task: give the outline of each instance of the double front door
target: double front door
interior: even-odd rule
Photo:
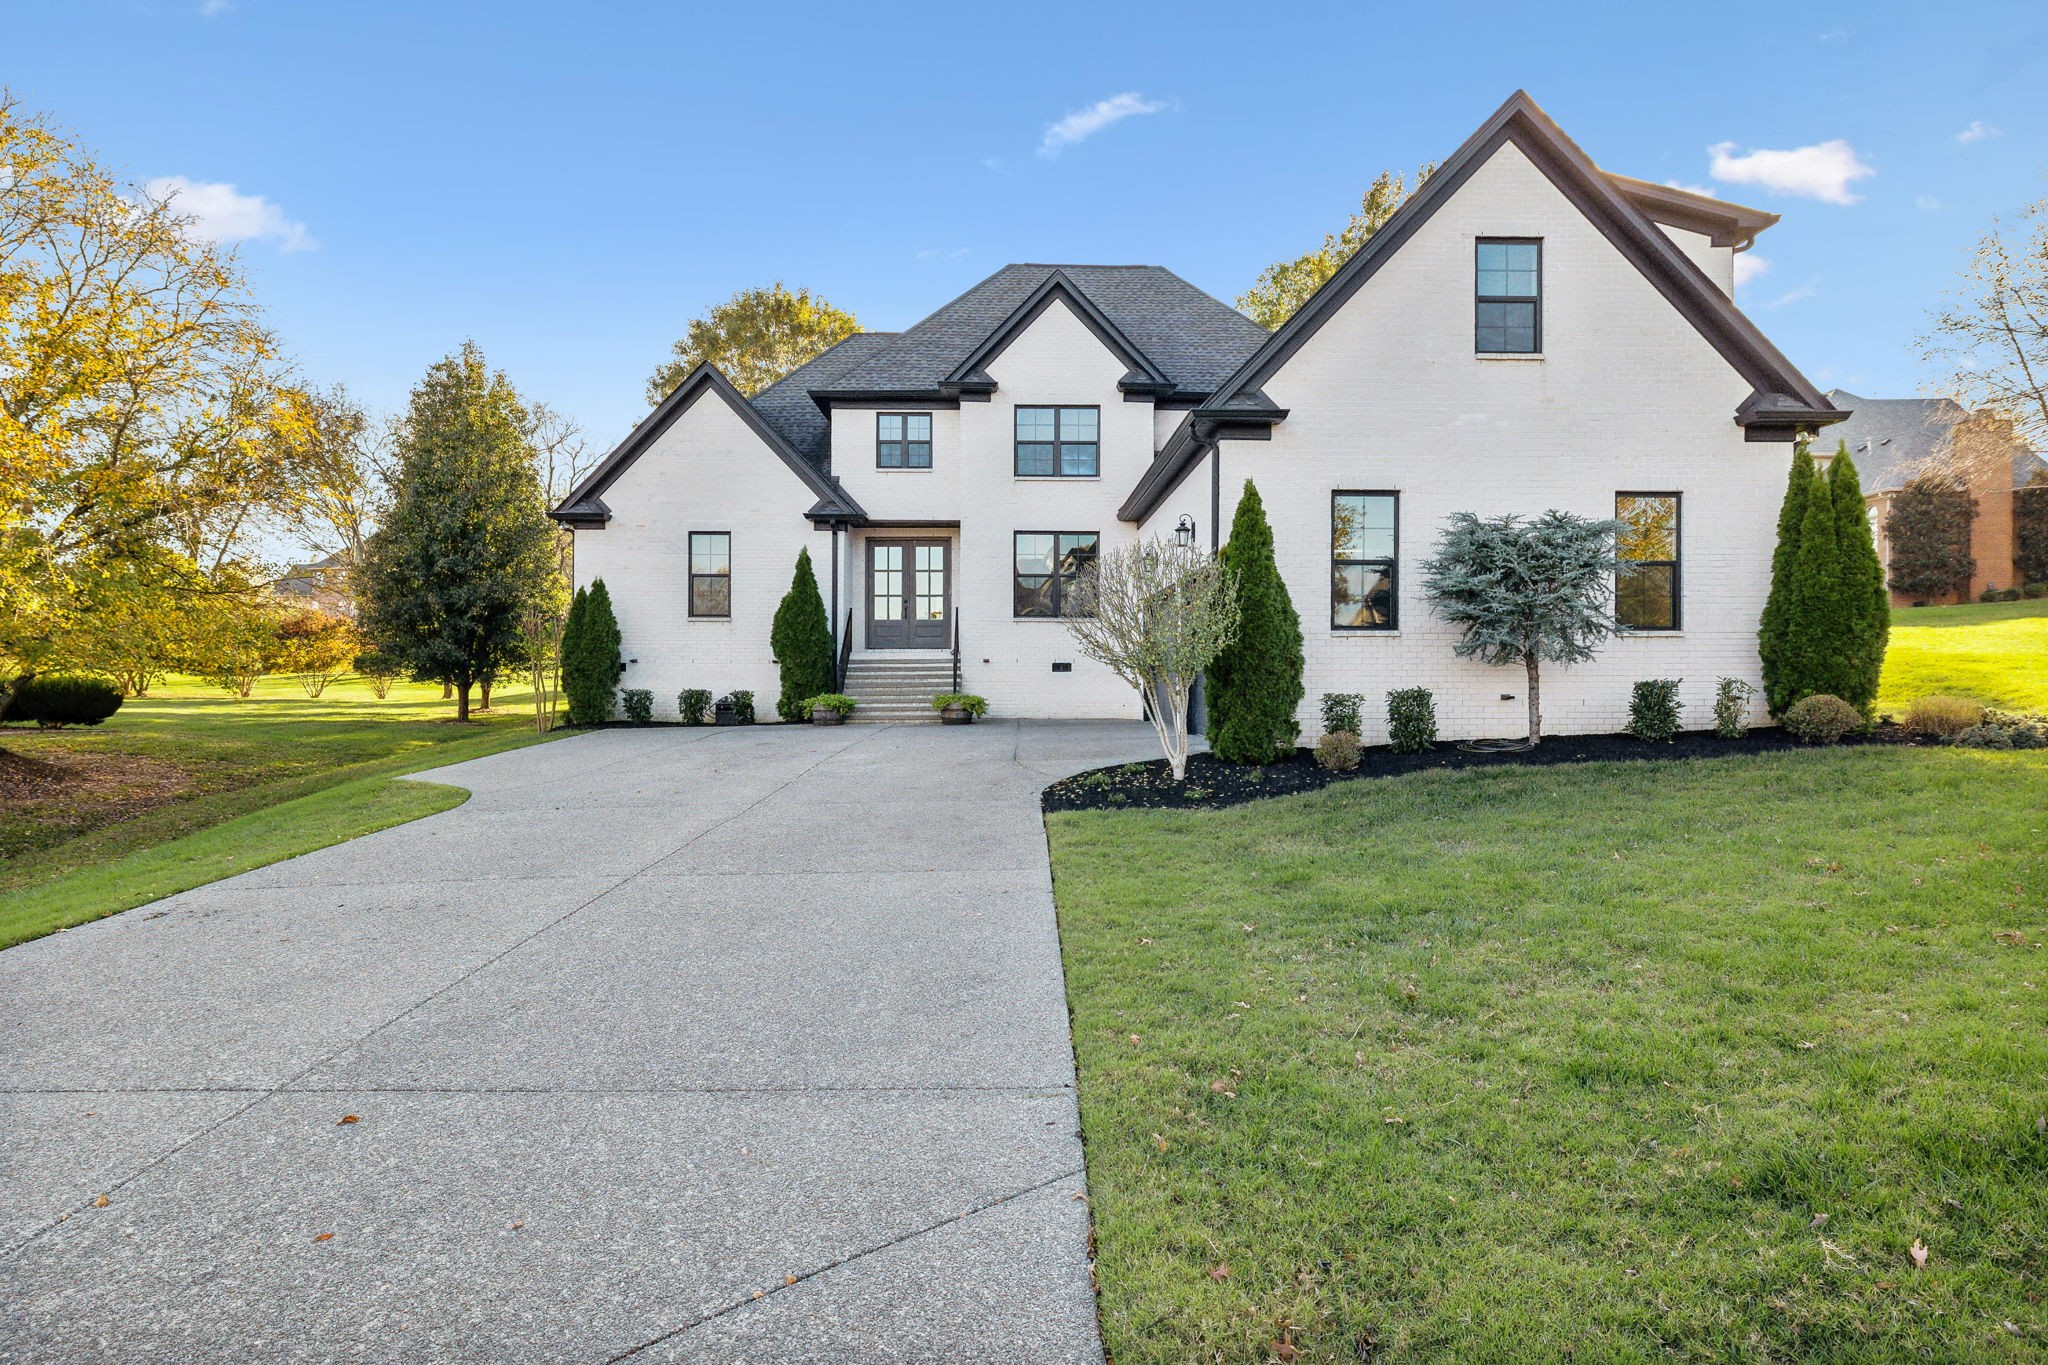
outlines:
[[[868,617],[866,639],[868,648],[948,648],[951,644],[949,542],[942,540],[869,540],[867,544],[867,583]]]

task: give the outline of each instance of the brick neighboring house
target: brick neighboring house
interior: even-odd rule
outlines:
[[[1836,388],[1826,395],[1830,403],[1852,414],[1814,443],[1815,455],[1824,458],[1845,442],[1855,462],[1869,508],[1879,557],[1889,571],[1890,549],[1883,528],[1893,497],[1918,475],[1952,473],[1974,497],[1978,514],[1972,524],[1971,552],[1976,565],[1968,593],[1971,600],[1988,587],[2009,588],[2021,581],[2015,565],[2014,491],[2040,479],[2048,482],[2048,463],[2016,437],[2009,422],[1989,415],[1973,414],[1948,398],[1871,399]],[[1894,606],[1922,605],[1923,599],[1893,592]]]
[[[1382,740],[1388,689],[1429,686],[1446,739],[1524,734],[1523,674],[1454,656],[1459,631],[1430,610],[1420,569],[1452,512],[1540,514],[1550,508],[1635,522],[1625,551],[1640,564],[1616,610],[1621,633],[1590,663],[1544,674],[1545,729],[1558,734],[1618,731],[1637,680],[1678,677],[1693,721],[1703,724],[1720,675],[1758,681],[1757,633],[1793,440],[1843,418],[1732,302],[1735,256],[1777,219],[1769,213],[1604,171],[1520,91],[1495,112],[1290,320],[1271,334],[1169,271],[1149,265],[1008,265],[901,333],[859,333],[751,398],[707,365],[690,374],[551,514],[575,531],[577,585],[605,579],[624,635],[625,687],[651,689],[657,713],[673,716],[679,689],[777,691],[769,627],[800,547],[811,552],[836,638],[852,651],[848,691],[876,682],[856,719],[933,713],[913,703],[954,672],[1001,717],[1138,718],[1141,699],[1106,669],[1079,655],[1059,616],[1068,586],[1101,549],[1161,536],[1213,547],[1226,534],[1247,477],[1259,487],[1306,643],[1302,729],[1314,737],[1322,692],[1364,693],[1367,742]]]

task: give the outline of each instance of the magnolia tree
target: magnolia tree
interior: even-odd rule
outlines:
[[[1527,673],[1528,746],[1536,745],[1541,736],[1540,665],[1544,660],[1566,664],[1588,660],[1614,628],[1610,603],[1614,576],[1627,570],[1616,558],[1615,543],[1623,524],[1613,520],[1592,520],[1553,510],[1527,523],[1513,514],[1485,520],[1464,511],[1452,515],[1434,556],[1422,565],[1425,593],[1443,619],[1464,628],[1454,653],[1496,666],[1523,664]]]
[[[1229,571],[1211,553],[1159,539],[1110,550],[1081,576],[1062,613],[1080,652],[1105,665],[1148,698],[1148,712],[1176,781],[1185,777],[1188,755],[1188,716],[1191,685],[1232,639],[1238,623],[1236,583]]]

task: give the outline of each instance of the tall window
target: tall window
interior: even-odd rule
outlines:
[[[729,618],[731,614],[731,587],[730,534],[722,532],[692,532],[690,536],[689,615],[701,618]]]
[[[877,413],[877,468],[930,469],[932,455],[932,417],[930,413]]]
[[[1393,492],[1338,492],[1332,494],[1332,628],[1342,630],[1393,630],[1397,626],[1398,494]]]
[[[1541,241],[1529,239],[1480,239],[1477,244],[1476,295],[1476,352],[1481,353],[1536,353],[1541,351]]]
[[[1015,411],[1015,474],[1020,477],[1096,477],[1099,469],[1099,409],[1094,407],[1019,407]]]
[[[1066,608],[1071,590],[1081,573],[1096,560],[1100,538],[1096,532],[1017,532],[1014,536],[1014,617],[1060,617]]]
[[[1633,630],[1677,630],[1680,624],[1680,495],[1673,493],[1619,493],[1616,497],[1616,518],[1624,524],[1618,542],[1618,558],[1632,568],[1618,577],[1616,588],[1616,621],[1621,627]]]

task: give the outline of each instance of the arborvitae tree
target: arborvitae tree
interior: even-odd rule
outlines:
[[[369,540],[356,579],[364,633],[421,678],[454,686],[458,695],[458,719],[469,719],[471,688],[485,678],[518,666],[522,609],[557,571],[553,530],[547,521],[529,439],[531,416],[502,372],[492,373],[473,342],[435,364],[413,391],[400,438],[394,502],[384,524]]]
[[[780,670],[781,690],[776,705],[777,714],[786,722],[806,719],[803,703],[812,697],[833,691],[836,682],[830,627],[807,547],[800,549],[791,586],[777,609],[771,628],[771,650]]]
[[[1868,512],[1855,466],[1844,441],[1829,464],[1828,479],[1841,563],[1843,600],[1849,615],[1847,631],[1848,648],[1846,690],[1834,693],[1868,715],[1872,712],[1880,680],[1890,626],[1890,606],[1883,568],[1876,552]]]
[[[1848,591],[1836,514],[1826,474],[1817,470],[1806,503],[1793,575],[1790,622],[1798,638],[1792,682],[1796,693],[1794,701],[1816,694],[1842,696],[1844,689],[1852,686],[1852,623],[1856,607],[1855,595]]]
[[[1272,532],[1256,487],[1248,478],[1236,511],[1230,536],[1220,555],[1225,571],[1236,583],[1239,618],[1236,634],[1207,670],[1211,753],[1232,763],[1266,764],[1292,754],[1299,728],[1296,713],[1303,694],[1304,651],[1300,621],[1277,567]]]
[[[1976,566],[1971,550],[1971,524],[1979,511],[1969,492],[1941,476],[1922,476],[1911,481],[1892,498],[1884,527],[1890,551],[1890,586],[1908,597],[1931,598],[1953,595],[1965,601]]]
[[[614,711],[617,685],[621,670],[621,636],[605,583],[600,579],[575,594],[565,626],[561,649],[561,687],[568,704],[571,725],[596,725],[612,718]]]
[[[1771,585],[1760,623],[1759,648],[1767,704],[1772,714],[1779,715],[1803,694],[1796,689],[1800,640],[1791,622],[1792,586],[1806,504],[1814,483],[1814,465],[1804,440],[1796,446],[1778,524],[1777,544],[1773,554]]]

